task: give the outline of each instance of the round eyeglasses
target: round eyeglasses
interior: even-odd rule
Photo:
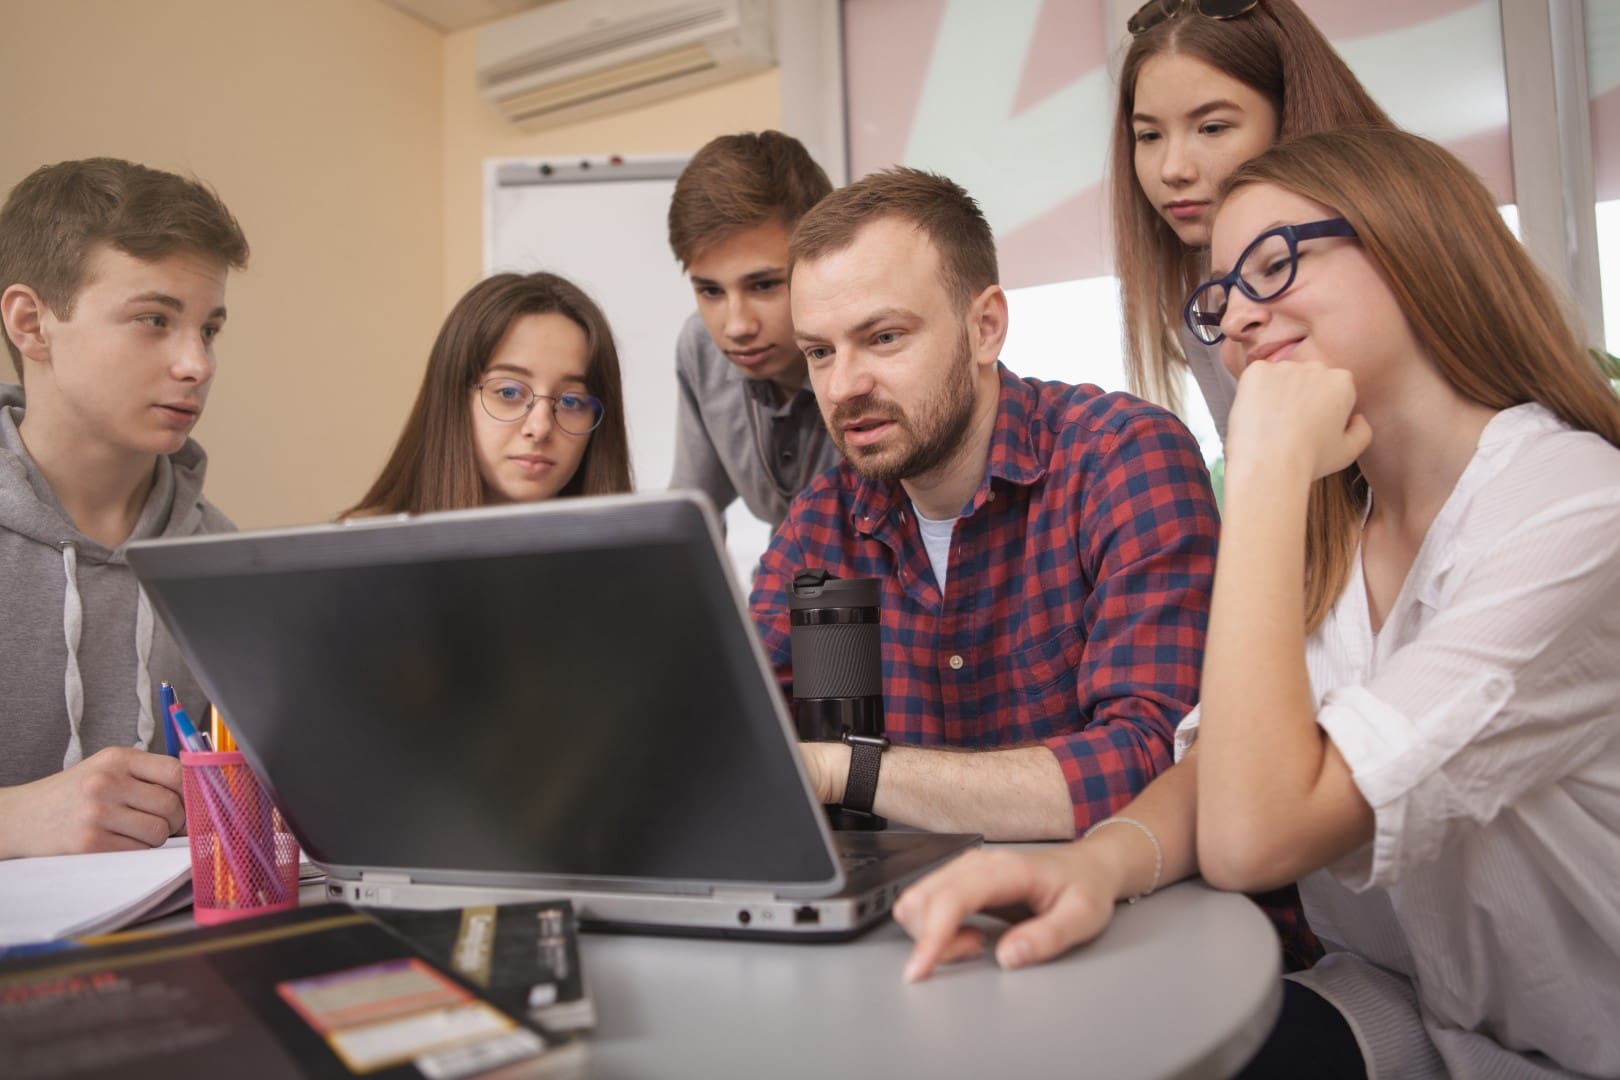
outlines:
[[[1243,15],[1257,6],[1259,0],[1149,0],[1128,20],[1127,29],[1132,36],[1139,35],[1168,19],[1176,16],[1189,7],[1206,17],[1224,20]]]
[[[474,384],[484,411],[494,420],[508,423],[520,421],[529,414],[538,400],[546,401],[559,428],[566,433],[581,436],[589,434],[600,424],[605,410],[602,402],[593,396],[577,392],[567,392],[556,396],[539,394],[523,382],[508,378],[495,378]]]
[[[1222,277],[1205,282],[1193,291],[1185,305],[1183,314],[1186,325],[1198,340],[1211,345],[1221,342],[1225,336],[1219,327],[1225,316],[1230,292],[1235,287],[1255,303],[1274,300],[1291,286],[1297,274],[1300,242],[1325,237],[1357,237],[1354,228],[1342,217],[1295,225],[1285,225],[1263,232],[1245,248],[1231,271]]]

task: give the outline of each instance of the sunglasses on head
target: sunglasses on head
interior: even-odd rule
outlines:
[[[1257,6],[1259,0],[1149,0],[1128,20],[1127,29],[1132,36],[1139,35],[1190,8],[1203,16],[1216,19],[1230,19],[1245,14]]]

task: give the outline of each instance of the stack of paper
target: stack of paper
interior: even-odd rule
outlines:
[[[0,861],[0,947],[112,932],[134,922],[190,906],[191,861],[187,837],[172,837],[164,847],[138,851],[40,857]]]

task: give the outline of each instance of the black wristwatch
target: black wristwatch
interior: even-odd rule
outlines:
[[[850,763],[846,784],[840,805],[846,809],[864,814],[872,814],[883,752],[891,745],[889,740],[885,735],[869,736],[844,732],[842,739],[850,748]]]

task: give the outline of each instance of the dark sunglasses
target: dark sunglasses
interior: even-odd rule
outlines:
[[[1243,15],[1257,6],[1259,0],[1149,0],[1128,20],[1127,29],[1132,36],[1139,35],[1190,8],[1203,16],[1215,19],[1230,19]]]

